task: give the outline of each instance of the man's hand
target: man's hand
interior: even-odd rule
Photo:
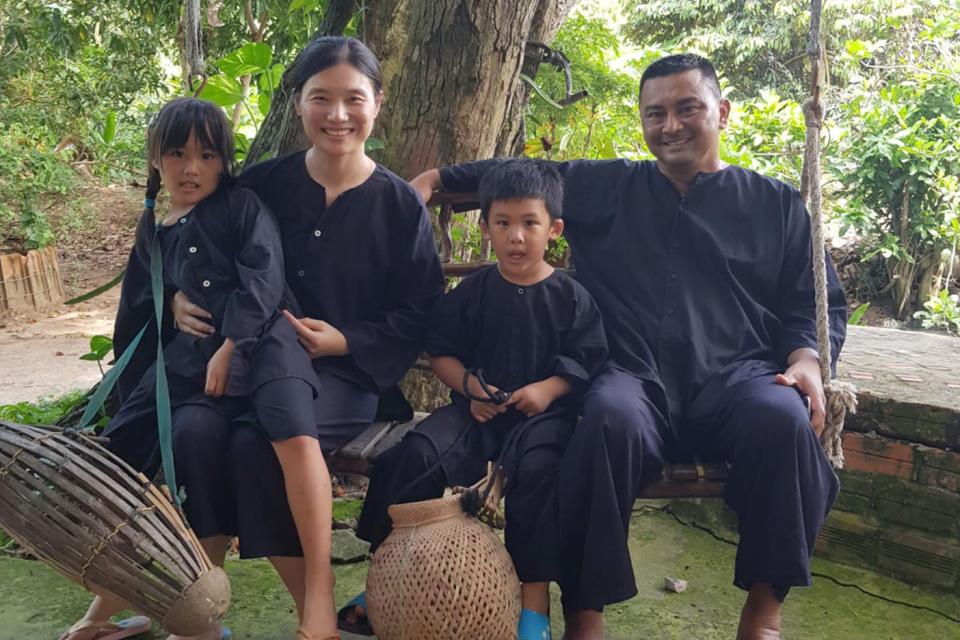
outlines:
[[[570,384],[560,376],[554,376],[544,380],[526,385],[514,391],[507,405],[513,406],[528,417],[532,417],[543,412],[557,399],[570,391]]]
[[[217,350],[207,363],[205,394],[210,396],[219,397],[226,394],[228,384],[230,365],[234,349],[234,342],[227,338],[218,350]]]
[[[431,169],[420,174],[410,181],[411,186],[418,192],[425,203],[430,200],[435,190],[442,188],[442,181],[438,169]]]
[[[811,408],[811,414],[810,419],[812,428],[819,439],[825,427],[825,406],[826,402],[823,387],[818,358],[808,349],[794,351],[788,359],[789,365],[785,372],[776,376],[777,383],[786,386],[793,386],[810,398]]]
[[[295,317],[288,311],[284,309],[283,314],[293,326],[298,336],[298,340],[311,358],[315,358],[327,356],[342,356],[350,353],[345,336],[336,328],[324,321],[305,317],[299,319]]]
[[[176,328],[180,331],[201,338],[213,334],[215,330],[213,326],[203,319],[213,318],[211,314],[204,309],[193,303],[181,292],[177,290],[170,302],[170,307],[173,314]]]

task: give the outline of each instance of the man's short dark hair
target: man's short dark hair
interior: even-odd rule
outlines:
[[[638,94],[638,100],[641,95],[644,84],[648,79],[658,78],[685,72],[692,69],[699,70],[703,79],[720,99],[721,93],[717,73],[711,62],[705,58],[694,54],[676,54],[663,57],[650,64],[643,72],[640,82]]]
[[[486,222],[492,202],[528,198],[542,201],[552,221],[562,217],[563,181],[558,171],[547,161],[524,158],[516,158],[502,161],[484,175],[479,184],[478,193],[481,204],[481,219]]]

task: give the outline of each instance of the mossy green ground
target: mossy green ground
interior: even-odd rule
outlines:
[[[639,592],[637,598],[608,608],[605,617],[608,638],[732,640],[744,594],[731,585],[734,548],[699,529],[681,524],[668,514],[654,509],[636,513],[631,529],[631,545]],[[795,590],[788,598],[784,616],[784,639],[907,640],[960,638],[960,624],[936,613],[913,607],[927,607],[960,619],[960,597],[922,591],[874,573],[815,559],[814,570],[819,575],[813,588]],[[54,640],[63,628],[82,615],[88,601],[86,593],[39,562],[0,557],[0,640]],[[238,639],[291,640],[296,624],[293,606],[268,562],[228,560],[227,569],[233,585],[233,603],[226,620]],[[366,563],[335,567],[337,578],[337,602],[343,604],[364,586]],[[689,580],[689,589],[681,594],[666,593],[662,588],[665,575]],[[562,629],[558,593],[554,591],[554,637],[559,638]],[[164,638],[158,629],[142,638]]]

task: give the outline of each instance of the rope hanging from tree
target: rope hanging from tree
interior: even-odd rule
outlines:
[[[188,82],[190,91],[194,91],[193,80],[195,76],[204,77],[204,66],[202,42],[202,26],[199,0],[186,0],[184,6],[183,22],[184,44],[184,58],[188,68]]]
[[[825,110],[820,94],[821,57],[820,32],[821,0],[811,0],[811,21],[810,38],[807,49],[811,62],[811,97],[804,102],[802,109],[805,117],[806,135],[801,184],[801,196],[811,212],[813,233],[812,237],[819,361],[826,399],[825,428],[820,439],[825,452],[832,465],[838,469],[843,468],[842,432],[846,412],[855,413],[857,401],[855,386],[848,382],[831,379],[831,350],[829,335],[825,249],[820,166],[820,136]]]

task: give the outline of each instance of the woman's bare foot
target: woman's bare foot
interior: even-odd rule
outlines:
[[[742,610],[736,640],[776,640],[780,639],[781,618],[780,614],[781,604],[773,594],[770,585],[759,583],[750,588],[746,602]]]
[[[603,616],[602,612],[590,610],[585,610],[570,613],[565,618],[565,632],[562,640],[602,640],[603,634]]]

